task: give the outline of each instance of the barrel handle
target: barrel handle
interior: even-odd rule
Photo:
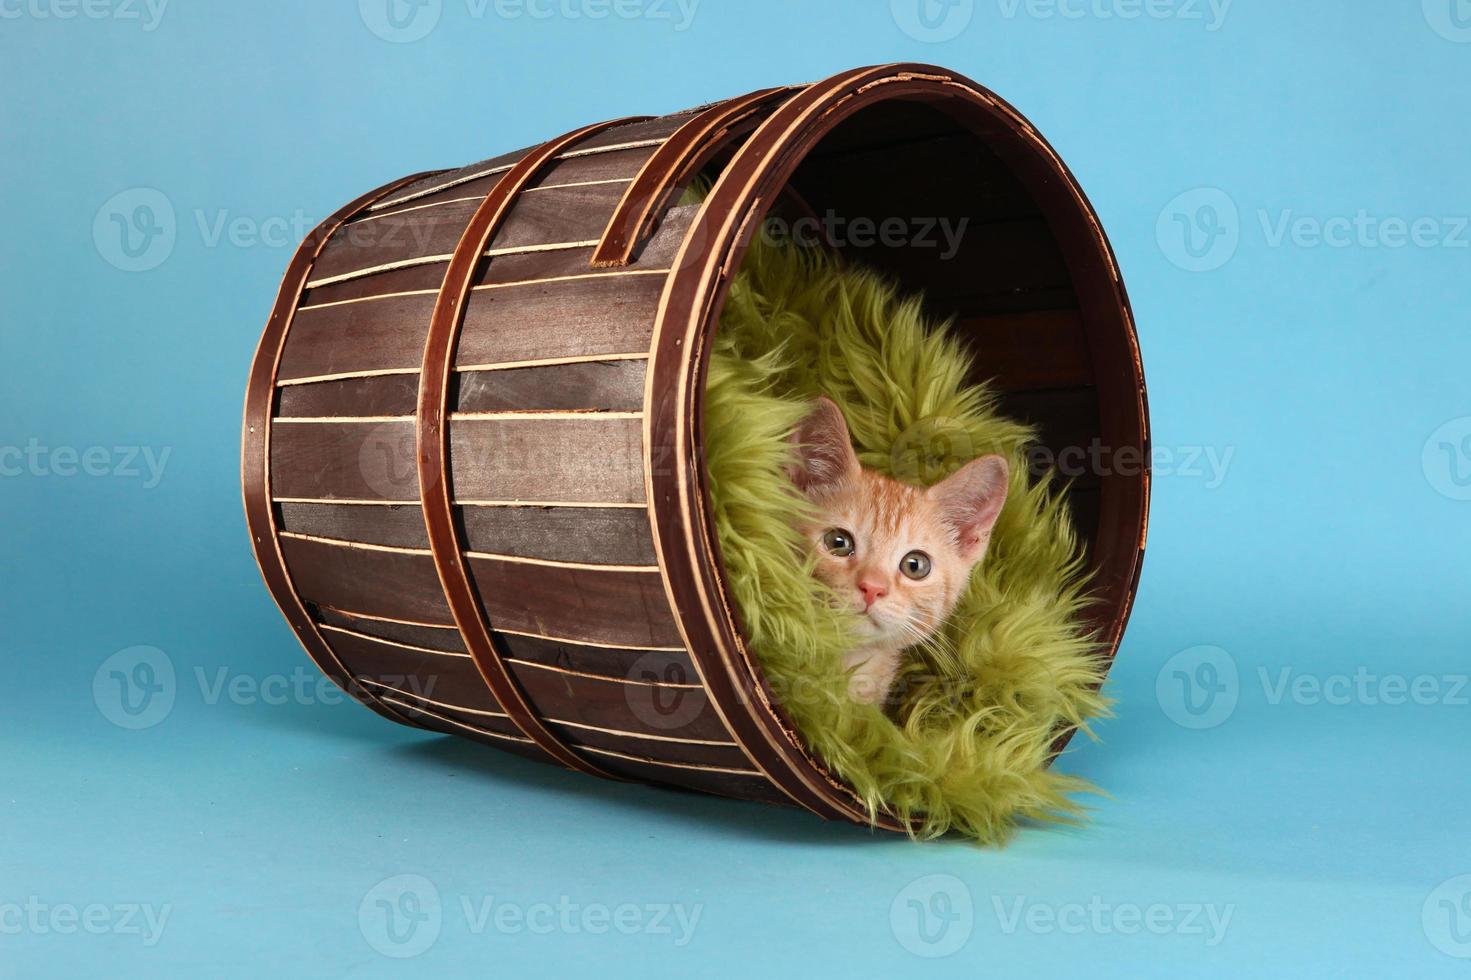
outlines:
[[[694,116],[673,133],[648,159],[633,179],[616,207],[590,260],[590,268],[626,267],[632,260],[634,253],[652,233],[659,214],[675,191],[747,124],[758,122],[762,114],[772,111],[776,103],[791,96],[806,86],[765,89],[715,104]]]

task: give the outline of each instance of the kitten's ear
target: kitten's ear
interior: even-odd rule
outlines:
[[[805,493],[817,492],[834,487],[858,475],[859,466],[841,410],[829,398],[819,396],[813,409],[798,425],[792,436],[795,458],[787,471],[794,484]]]
[[[1002,509],[1008,492],[1009,466],[1006,459],[999,455],[988,455],[972,461],[927,491],[927,496],[940,507],[942,519],[955,535],[962,555],[966,560],[974,562],[981,558],[989,541],[990,533]]]

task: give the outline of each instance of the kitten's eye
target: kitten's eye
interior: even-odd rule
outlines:
[[[920,580],[926,578],[931,573],[932,563],[930,557],[922,551],[911,551],[902,558],[900,564],[900,570],[907,577],[914,580]]]
[[[822,539],[823,546],[832,554],[838,557],[849,557],[853,555],[855,548],[853,535],[849,531],[839,528],[833,528],[825,532]]]

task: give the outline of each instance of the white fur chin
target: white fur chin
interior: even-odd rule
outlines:
[[[898,643],[900,638],[896,629],[890,625],[867,614],[863,614],[858,617],[858,632],[860,640],[864,643],[872,645],[877,644],[889,645]]]
[[[844,665],[849,671],[849,697],[856,702],[882,705],[887,698],[900,664],[900,655],[898,650],[886,648],[868,647],[848,653],[844,659]]]

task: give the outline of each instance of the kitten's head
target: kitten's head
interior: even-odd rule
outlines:
[[[789,475],[817,510],[817,522],[801,528],[817,552],[816,573],[858,616],[861,642],[906,646],[926,640],[944,622],[966,587],[971,570],[982,559],[1007,493],[1009,467],[1003,456],[991,455],[974,460],[929,489],[908,485],[859,466],[841,411],[828,399],[822,398],[793,435],[797,453]]]

